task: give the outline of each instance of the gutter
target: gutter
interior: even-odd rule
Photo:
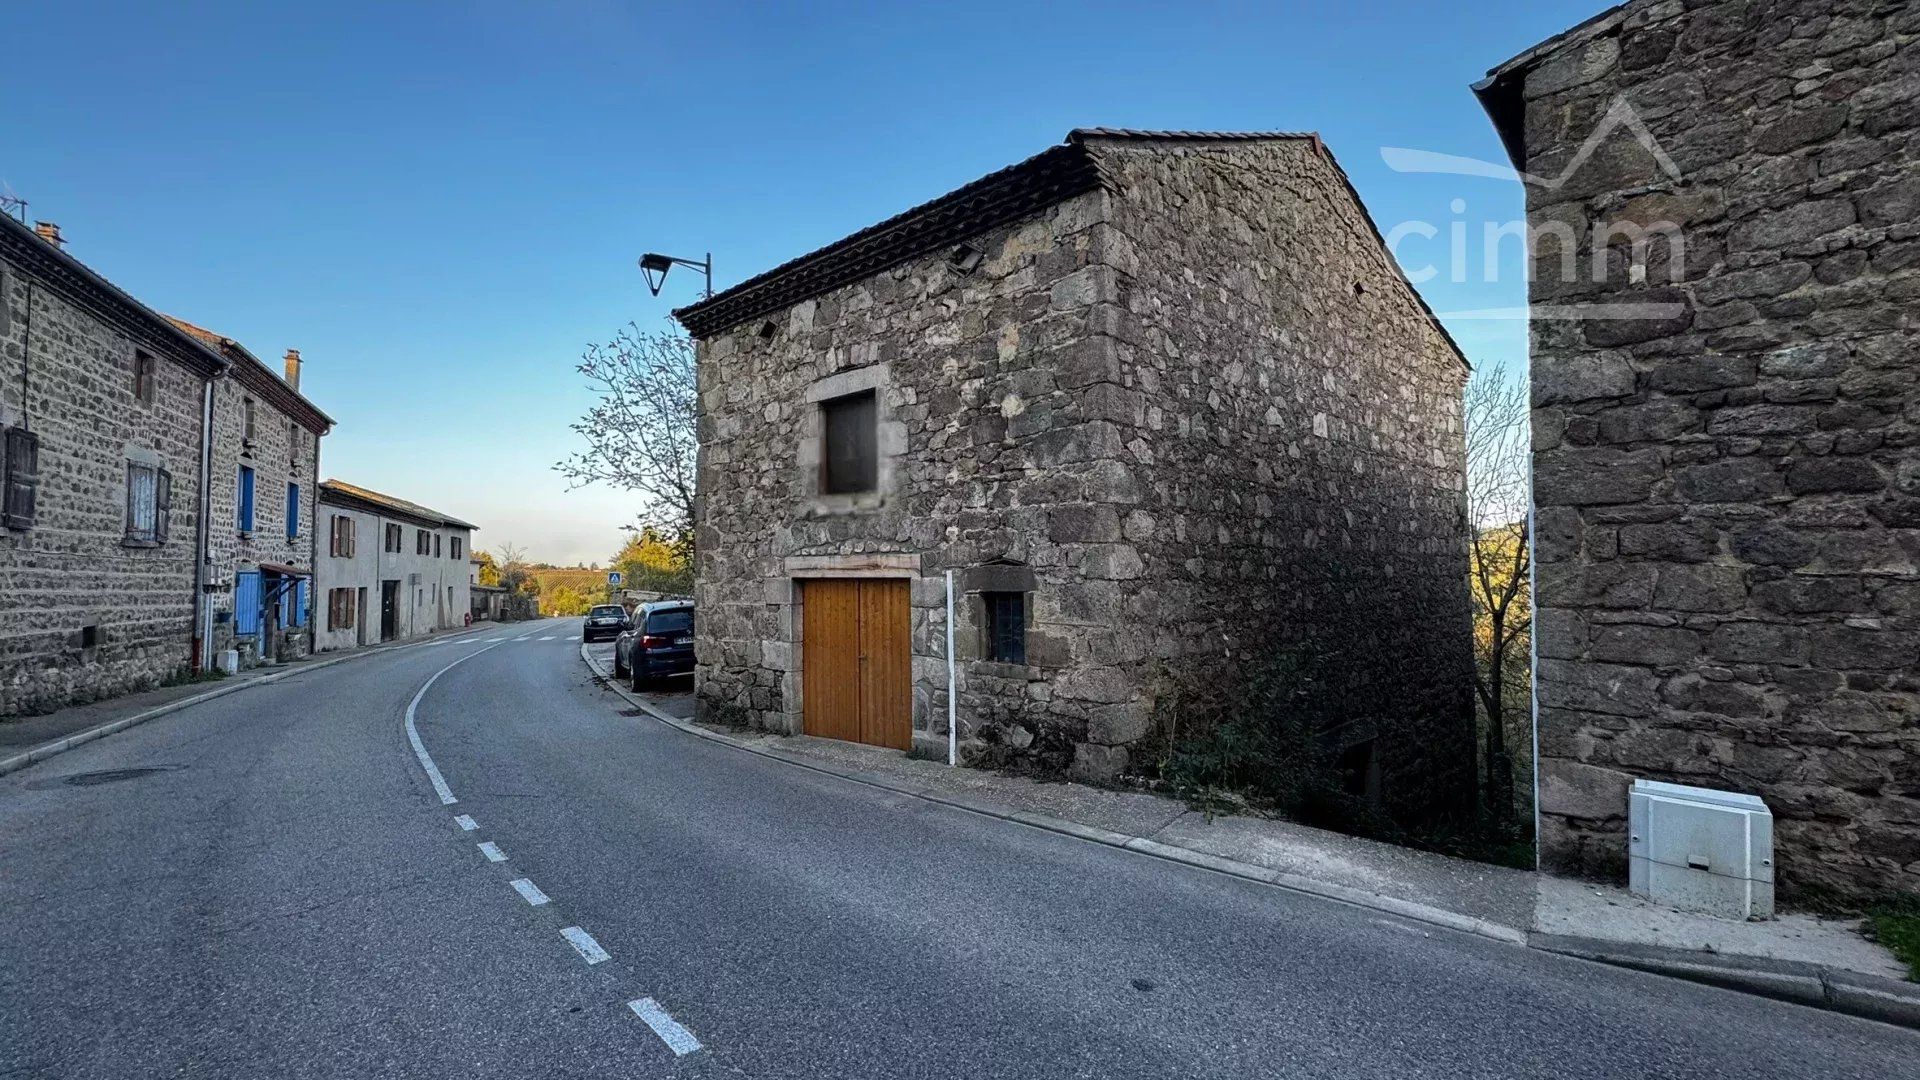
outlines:
[[[200,480],[198,498],[197,550],[195,572],[195,614],[192,665],[196,671],[205,672],[212,669],[211,643],[212,629],[211,578],[211,469],[213,461],[213,424],[215,389],[222,375],[215,374],[204,382],[200,458]]]

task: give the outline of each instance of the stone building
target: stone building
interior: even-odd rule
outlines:
[[[145,688],[194,663],[199,507],[205,430],[202,420],[211,385],[231,363],[69,255],[54,225],[34,230],[0,214],[0,716],[34,713]]]
[[[1547,866],[1592,874],[1623,872],[1628,781],[1639,776],[1759,794],[1774,812],[1780,886],[1920,892],[1920,327],[1920,8],[1910,4],[1633,0],[1494,69],[1476,89],[1517,166],[1530,175],[1526,207],[1533,236],[1532,328],[1541,843]]]
[[[234,649],[242,667],[266,658],[292,659],[312,651],[312,605],[316,542],[314,501],[321,439],[331,430],[332,420],[299,392],[302,358],[297,350],[287,350],[280,376],[235,340],[177,318],[175,324],[230,360],[228,377],[216,381],[213,397],[213,441],[209,489],[208,592],[203,631],[216,655]]]
[[[1079,129],[1057,147],[676,312],[698,341],[697,687],[705,717],[946,752],[945,572],[956,574],[959,732],[972,749],[1098,779],[1150,764],[1167,695],[1201,677],[1229,685],[1247,666],[1293,651],[1347,701],[1346,721],[1329,732],[1356,787],[1396,807],[1427,806],[1470,792],[1469,648],[1463,508],[1462,355],[1399,272],[1344,174],[1316,135],[1147,132]]]
[[[472,611],[471,524],[412,502],[329,478],[318,489],[320,551],[317,572],[315,631],[318,651],[330,651],[423,635],[466,625]]]

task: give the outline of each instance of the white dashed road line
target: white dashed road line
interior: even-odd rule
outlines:
[[[480,851],[487,857],[489,861],[497,863],[506,861],[507,857],[493,841],[486,841],[478,844]]]
[[[412,748],[431,782],[443,805],[451,805],[458,802],[445,780],[423,745],[416,727],[416,714],[418,706],[428,689],[443,675],[454,667],[493,647],[488,646],[457,659],[433,674],[414,695],[406,709],[404,727]]]
[[[590,966],[610,959],[609,955],[590,934],[577,926],[569,926],[559,931],[576,950]]]
[[[455,816],[454,820],[460,826],[463,831],[473,831],[478,828],[477,823],[468,815],[463,814]]]
[[[556,636],[550,635],[546,635],[538,638],[539,641],[550,641],[557,640]]]
[[[528,879],[523,878],[510,881],[511,886],[532,906],[540,906],[548,903],[550,898]]]
[[[684,1056],[701,1049],[701,1044],[692,1032],[676,1021],[651,997],[628,1002],[628,1007],[660,1037],[677,1056]]]

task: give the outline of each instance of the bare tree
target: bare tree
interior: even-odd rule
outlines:
[[[525,551],[522,547],[511,542],[503,542],[492,555],[499,575],[499,583],[511,594],[520,592],[530,577]]]
[[[587,448],[554,465],[576,487],[605,482],[640,495],[639,523],[656,526],[676,536],[688,534],[692,525],[697,451],[695,361],[692,339],[673,331],[648,332],[631,323],[606,344],[589,346],[576,368],[599,397],[597,403],[571,428],[585,439]]]
[[[1471,532],[1470,588],[1474,608],[1476,693],[1485,717],[1483,743],[1487,807],[1495,825],[1511,821],[1513,805],[1513,757],[1509,744],[1510,726],[1524,720],[1531,630],[1529,495],[1530,431],[1527,380],[1512,377],[1502,364],[1476,371],[1465,392],[1468,509]]]

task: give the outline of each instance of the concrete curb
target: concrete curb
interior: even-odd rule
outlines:
[[[1510,944],[1524,945],[1528,937],[1524,931],[1423,904],[1358,889],[1328,883],[1137,836],[949,794],[874,773],[838,768],[725,735],[664,713],[616,682],[609,671],[595,662],[583,644],[580,655],[589,668],[624,699],[654,719],[678,730],[767,758],[945,806],[1231,876]]]
[[[389,647],[350,652],[323,660],[309,661],[273,674],[254,677],[174,701],[45,743],[0,760],[0,777],[12,773],[85,744],[201,703],[259,686],[274,683],[296,675],[319,670],[351,660],[376,655],[384,655],[426,643],[422,641]],[[445,642],[457,639],[450,636],[428,639]],[[475,632],[470,628],[460,631],[461,636]]]
[[[655,720],[692,735],[795,766],[988,817],[1016,823],[1467,934],[1537,950],[1692,981],[1920,1030],[1920,985],[1797,962],[1742,957],[1590,939],[1533,933],[1428,905],[1270,869],[1140,837],[943,793],[875,773],[837,768],[716,732],[662,712],[614,680],[610,671],[598,665],[582,645],[581,659],[610,689]]]
[[[1528,935],[1527,945],[1536,949],[1844,1013],[1909,1028],[1920,1029],[1920,984],[1838,970],[1807,962],[1736,956],[1650,945],[1537,933]]]

